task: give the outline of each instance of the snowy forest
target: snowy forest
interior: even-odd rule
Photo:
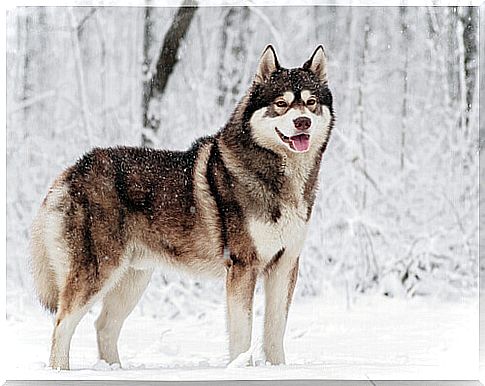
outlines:
[[[295,298],[316,298],[338,293],[351,307],[364,293],[412,300],[423,296],[443,299],[475,296],[478,285],[478,108],[478,9],[474,7],[358,7],[334,6],[262,7],[252,5],[232,7],[30,7],[9,9],[7,19],[7,315],[35,302],[29,270],[29,237],[31,221],[55,176],[92,147],[126,145],[185,150],[196,138],[214,133],[221,128],[252,81],[260,54],[267,44],[273,44],[283,67],[301,66],[318,44],[323,44],[328,58],[328,77],[337,119],[321,168],[319,193],[301,263]],[[157,270],[137,309],[155,316],[183,317],[188,314],[203,314],[215,304],[224,303],[224,284]]]

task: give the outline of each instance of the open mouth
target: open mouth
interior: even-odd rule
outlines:
[[[300,134],[290,137],[286,136],[282,133],[276,128],[275,129],[281,140],[289,146],[293,150],[297,152],[304,152],[308,150],[310,146],[310,134]]]

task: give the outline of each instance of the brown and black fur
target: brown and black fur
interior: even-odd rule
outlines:
[[[262,276],[271,281],[271,274],[286,257],[284,247],[275,250],[272,259],[261,259],[248,228],[248,219],[257,218],[277,225],[285,208],[303,200],[305,207],[305,222],[309,221],[315,199],[320,162],[326,147],[333,122],[332,96],[325,80],[318,77],[307,62],[302,68],[286,69],[279,67],[273,50],[275,69],[255,80],[227,124],[216,135],[198,139],[187,152],[124,147],[93,149],[65,171],[55,182],[43,203],[33,229],[32,242],[34,276],[41,302],[57,316],[50,363],[52,367],[68,368],[69,345],[62,336],[72,334],[77,323],[94,301],[104,299],[105,308],[97,322],[100,357],[109,362],[119,362],[116,345],[122,321],[113,327],[108,314],[118,312],[125,317],[131,312],[156,265],[168,265],[192,272],[226,277],[230,334],[238,343],[230,343],[231,359],[249,348],[247,332],[238,337],[239,322],[230,321],[243,315],[250,324],[253,293],[257,277]],[[260,145],[253,138],[250,120],[254,113],[289,89],[293,94],[295,107],[301,102],[300,91],[309,90],[318,98],[318,108],[325,106],[331,113],[327,136],[316,151],[305,172],[302,191],[295,191],[294,182],[287,174],[289,157]],[[299,256],[291,256],[284,303],[287,314],[296,282]],[[270,342],[265,349],[269,362],[284,363],[282,348],[273,349]],[[119,310],[110,302],[125,301],[130,304]],[[132,284],[137,295],[126,295]],[[267,308],[272,306],[272,299],[267,299]],[[269,319],[264,328],[271,328]],[[282,336],[267,341],[282,340]],[[281,322],[286,324],[286,313]]]

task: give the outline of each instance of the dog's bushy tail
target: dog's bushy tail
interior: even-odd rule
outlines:
[[[57,311],[59,295],[59,291],[56,282],[56,277],[49,260],[48,254],[43,233],[43,227],[47,224],[43,224],[42,220],[42,216],[40,212],[34,221],[31,232],[31,271],[33,276],[33,280],[37,295],[41,304],[52,313],[56,313]]]

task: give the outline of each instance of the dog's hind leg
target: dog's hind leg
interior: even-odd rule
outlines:
[[[69,368],[69,355],[71,339],[78,324],[88,310],[90,305],[83,305],[85,306],[65,304],[61,299],[55,321],[55,325],[52,337],[52,342],[50,358],[50,365],[53,369],[68,370]]]
[[[288,313],[297,279],[298,271],[298,259],[281,259],[269,268],[265,275],[265,308],[263,348],[267,361],[273,364],[285,364],[285,359],[284,347],[283,343]]]
[[[97,332],[97,339],[99,359],[103,360],[110,364],[116,363],[120,363],[117,345],[118,340],[122,326],[125,320],[135,307],[146,288],[150,280],[153,270],[136,270],[130,267],[119,282],[107,294],[103,300],[103,307],[95,325]]]
[[[105,274],[104,279],[98,277],[98,282],[93,285],[85,276],[86,272],[81,269],[70,271],[60,292],[58,308],[55,321],[55,325],[52,337],[52,342],[50,360],[50,366],[54,369],[69,369],[69,357],[70,345],[72,337],[78,324],[82,318],[95,302],[104,296],[113,286],[124,272],[127,269],[123,266]]]
[[[229,342],[230,360],[233,360],[240,354],[248,350],[251,344],[252,314],[253,299],[257,273],[250,267],[243,264],[235,263],[228,269],[226,284],[227,306],[227,320],[229,336]]]

